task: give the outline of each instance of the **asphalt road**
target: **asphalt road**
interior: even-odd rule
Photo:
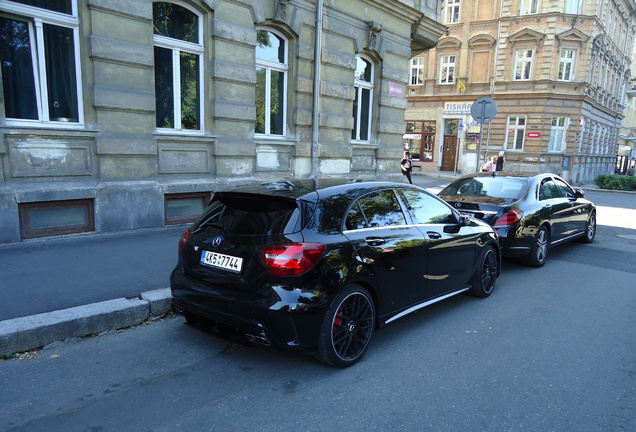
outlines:
[[[142,327],[49,346],[29,359],[0,361],[0,431],[165,431],[184,430],[207,431],[369,430],[500,431],[634,431],[636,423],[636,285],[636,195],[588,193],[599,205],[599,229],[596,242],[589,245],[573,243],[554,249],[543,269],[530,269],[507,260],[492,297],[482,300],[460,295],[406,317],[377,332],[365,359],[347,370],[328,368],[309,357],[288,356],[272,349],[244,347],[221,340],[185,325],[182,318],[173,318]]]

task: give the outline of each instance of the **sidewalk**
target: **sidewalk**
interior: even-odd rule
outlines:
[[[114,330],[138,324],[152,317],[162,316],[170,310],[169,275],[177,261],[177,248],[179,237],[186,226],[177,226],[115,233],[94,233],[72,236],[39,239],[0,245],[0,271],[3,297],[0,303],[0,356],[34,349],[59,340]],[[440,188],[458,175],[450,173],[413,173],[413,183],[426,188]]]

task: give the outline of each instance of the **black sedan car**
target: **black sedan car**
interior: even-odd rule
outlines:
[[[209,206],[198,220],[180,238],[178,262],[170,277],[174,311],[185,316],[187,322],[228,335],[237,335],[251,343],[272,346],[298,353],[312,353],[320,360],[332,366],[345,367],[356,363],[366,351],[375,329],[430,304],[463,292],[479,297],[489,297],[500,271],[500,254],[497,233],[487,224],[459,214],[439,198],[416,186],[386,182],[360,182],[330,179],[311,179],[249,185],[215,193]]]
[[[554,174],[510,174],[497,172],[468,175],[456,180],[439,192],[439,196],[459,211],[485,221],[495,228],[500,237],[500,242],[504,256],[521,257],[526,265],[540,267],[544,265],[551,247],[572,239],[587,243],[593,242],[596,231],[596,206],[584,198],[585,194],[582,190],[571,187],[565,180]]]

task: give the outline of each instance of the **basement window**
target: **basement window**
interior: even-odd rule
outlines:
[[[194,222],[200,216],[203,211],[210,203],[210,193],[205,192],[203,193],[195,193],[175,194],[165,195],[165,221],[166,225],[174,225]]]
[[[91,198],[82,200],[53,201],[43,202],[35,202],[19,204],[19,212],[21,235],[22,239],[26,239],[86,232],[90,232],[95,230],[94,214],[94,202]]]

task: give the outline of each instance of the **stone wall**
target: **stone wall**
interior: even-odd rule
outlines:
[[[29,124],[6,121],[4,111],[0,112],[0,210],[0,242],[20,241],[19,205],[25,203],[80,199],[94,199],[96,231],[104,232],[161,226],[165,224],[164,194],[211,192],[235,183],[290,177],[307,177],[312,171],[312,122],[316,5],[314,1],[276,0],[178,0],[178,4],[196,13],[202,21],[203,46],[202,130],[198,132],[156,129],[152,1],[90,0],[78,3],[81,106],[83,122],[67,126],[38,122]],[[408,76],[408,64],[415,38],[419,50],[427,40],[432,46],[445,29],[431,15],[438,10],[438,1],[326,1],[324,7],[319,111],[316,116],[319,125],[317,175],[322,176],[390,177],[396,173],[394,161],[400,157]],[[257,29],[271,29],[283,34],[289,43],[289,67],[287,91],[286,135],[261,137],[255,134],[255,50]],[[369,142],[352,143],[355,55],[363,54],[375,63],[372,133]],[[0,8],[11,11],[12,4]]]

